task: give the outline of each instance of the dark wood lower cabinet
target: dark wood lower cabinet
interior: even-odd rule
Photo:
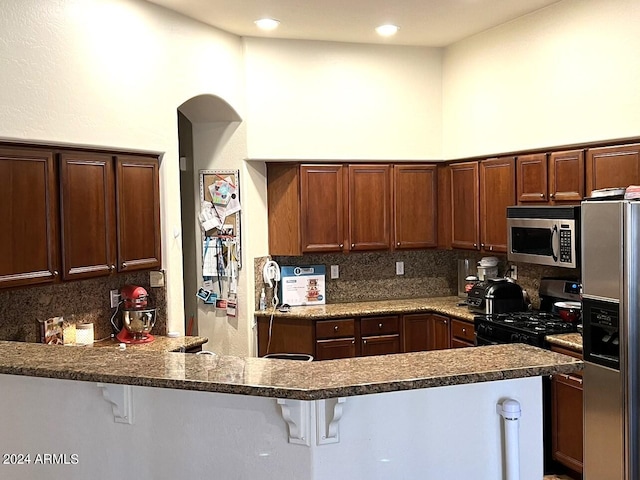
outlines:
[[[356,347],[355,338],[350,338],[318,340],[316,343],[316,349],[315,360],[327,360],[345,358],[351,358],[356,356]]]
[[[583,468],[583,382],[581,373],[567,375],[563,374],[552,375],[551,386],[552,436],[552,453],[553,459],[578,474],[582,474]],[[553,347],[552,350],[579,358],[580,355],[575,352]]]
[[[392,335],[384,335],[365,337],[362,338],[361,349],[361,356],[380,355],[400,353],[400,334],[394,334]]]
[[[323,360],[445,349],[453,347],[473,346],[474,332],[472,323],[433,313],[416,313],[414,314],[374,316],[357,318],[310,319],[276,316],[272,319],[265,316],[258,317],[258,356],[277,353],[297,353],[313,355],[315,360]]]

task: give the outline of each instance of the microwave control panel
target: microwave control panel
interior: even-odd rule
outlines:
[[[559,256],[560,262],[567,263],[572,263],[572,233],[570,229],[560,228],[560,243]]]

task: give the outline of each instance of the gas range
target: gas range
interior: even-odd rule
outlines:
[[[478,315],[474,317],[477,345],[482,345],[504,343],[524,343],[540,347],[546,347],[545,337],[549,335],[577,332],[577,324],[564,322],[559,316],[549,312],[541,311],[527,311],[525,312],[517,312],[483,315]]]

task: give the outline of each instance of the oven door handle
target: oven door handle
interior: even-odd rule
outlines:
[[[557,250],[559,250],[559,240],[558,229],[557,225],[554,225],[552,230],[551,241],[551,252],[554,262],[558,262],[558,257],[556,253]],[[553,248],[557,245],[557,249]],[[556,242],[553,242],[555,238]]]

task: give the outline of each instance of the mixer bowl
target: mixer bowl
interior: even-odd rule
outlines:
[[[150,309],[123,310],[123,324],[127,331],[136,339],[142,339],[150,332],[154,325],[156,320],[156,310],[154,308]]]

